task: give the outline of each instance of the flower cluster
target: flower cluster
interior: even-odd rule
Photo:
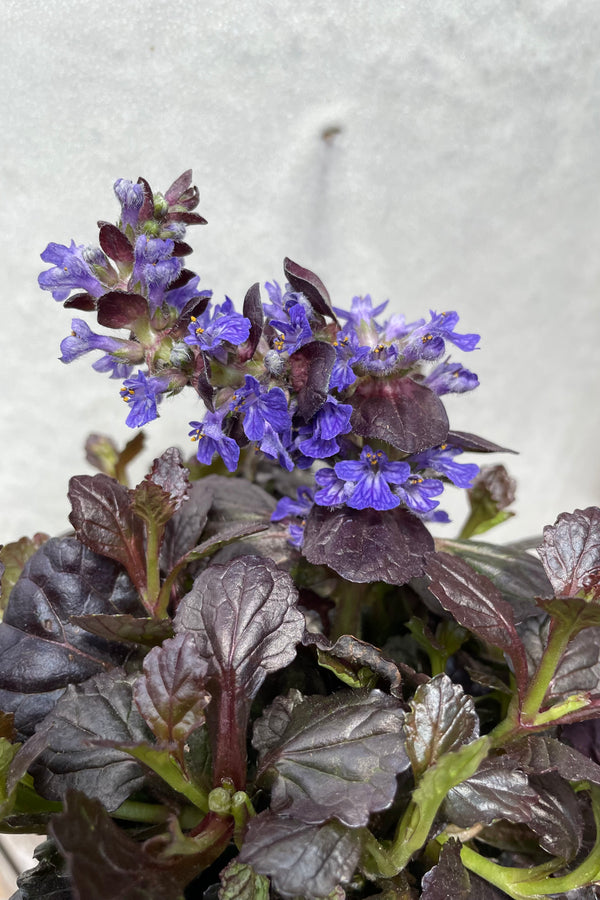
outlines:
[[[426,520],[448,520],[438,503],[446,482],[468,488],[479,467],[455,461],[466,447],[450,432],[441,395],[472,390],[478,385],[477,375],[445,357],[448,343],[467,353],[477,348],[479,335],[457,333],[457,312],[430,312],[429,318],[407,323],[402,315],[381,319],[388,302],[374,306],[369,295],[354,297],[349,310],[332,306],[327,291],[316,275],[287,259],[283,265],[287,284],[266,283],[266,299],[261,302],[258,284],[248,291],[240,314],[229,297],[213,306],[210,291],[198,289],[199,276],[184,268],[182,260],[192,249],[183,241],[187,225],[206,221],[194,211],[199,197],[187,171],[163,194],[153,193],[147,182],[119,179],[113,188],[122,208],[118,225],[100,223],[100,247],[49,244],[41,258],[53,266],[39,276],[39,285],[68,307],[96,313],[100,326],[129,331],[126,338],[94,333],[81,318],[73,319],[71,334],[61,343],[62,361],[69,362],[94,349],[103,352],[93,367],[125,381],[120,393],[128,408],[127,425],[138,428],[157,417],[161,398],[191,385],[208,407],[204,419],[189,423],[199,462],[210,465],[216,453],[231,473],[237,469],[241,449],[249,444],[290,472],[295,468],[314,470],[314,484],[300,489],[297,500],[281,499],[273,518],[289,520],[292,540],[300,547],[303,522],[313,506],[385,511],[401,507]]]

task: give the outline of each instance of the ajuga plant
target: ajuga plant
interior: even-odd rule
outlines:
[[[90,435],[86,457],[100,472],[70,479],[71,532],[17,539],[1,550],[3,617],[0,632],[0,807],[4,833],[39,832],[38,865],[20,877],[14,900],[293,900],[393,900],[485,900],[554,897],[589,900],[600,892],[600,624],[600,509],[563,514],[530,546],[497,546],[478,537],[508,517],[515,486],[503,466],[483,467],[463,460],[502,449],[489,440],[450,429],[442,396],[477,388],[477,376],[447,353],[472,353],[480,336],[458,331],[458,314],[447,310],[410,323],[363,295],[338,308],[315,273],[286,258],[283,281],[251,286],[237,311],[230,297],[216,302],[185,263],[187,226],[204,223],[189,171],[161,195],[144,180],[115,182],[121,213],[117,225],[100,222],[99,247],[48,244],[39,285],[77,315],[60,347],[64,364],[99,350],[92,367],[122,384],[114,392],[133,429],[157,418],[161,402],[185,389],[200,411],[190,425],[191,459],[169,447],[135,487],[128,483],[128,464],[142,446],[141,431],[121,450],[106,436]],[[429,523],[447,521],[442,494],[453,487],[468,492],[471,513],[454,537],[433,540]],[[93,332],[84,315],[94,313],[104,333]]]

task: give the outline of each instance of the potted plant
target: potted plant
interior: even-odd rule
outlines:
[[[169,447],[136,487],[128,484],[127,466],[142,447],[141,431],[121,450],[107,436],[91,435],[85,449],[98,473],[70,479],[71,533],[8,542],[1,551],[4,616],[0,629],[0,795],[3,831],[46,834],[35,868],[21,876],[14,900],[342,899],[593,898],[600,879],[600,773],[597,724],[600,705],[600,509],[577,510],[545,529],[536,557],[524,546],[496,546],[477,537],[509,516],[515,486],[502,466],[480,468],[468,458],[503,449],[485,438],[451,430],[441,397],[477,387],[477,376],[446,353],[473,351],[480,336],[459,332],[456,312],[439,312],[410,324],[364,295],[340,309],[315,273],[286,258],[283,284],[250,287],[238,312],[229,298],[216,303],[185,264],[187,226],[204,223],[188,171],[161,195],[144,180],[115,182],[121,213],[118,225],[100,222],[99,247],[47,245],[39,285],[76,314],[61,348],[63,363],[100,350],[93,368],[121,381],[128,423],[135,430],[155,419],[162,399],[192,388],[207,406],[202,420],[191,422],[192,459]],[[469,492],[471,514],[456,539],[433,539],[428,525],[444,519],[442,492],[453,487]],[[96,333],[81,316],[88,312],[108,331]]]

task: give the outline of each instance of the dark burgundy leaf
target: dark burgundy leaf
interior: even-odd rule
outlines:
[[[213,732],[216,745],[213,749],[215,784],[221,784],[221,777],[230,777],[238,789],[244,789],[246,774],[245,751],[249,705],[268,673],[280,669],[292,661],[304,629],[304,617],[296,607],[297,592],[289,576],[277,568],[271,560],[254,557],[241,557],[225,565],[213,565],[198,576],[191,591],[181,601],[175,620],[176,633],[193,631],[199,654],[207,661],[208,675],[206,686],[213,698],[209,711],[221,723]]]
[[[473,700],[465,694],[460,685],[454,684],[448,676],[442,674],[436,676],[425,684],[418,687],[411,702],[411,712],[407,715],[405,724],[407,749],[416,779],[429,767],[434,765],[438,758],[479,737],[479,721]]]
[[[397,378],[367,378],[360,382],[349,401],[353,407],[351,422],[355,433],[369,439],[383,440],[405,453],[414,453],[441,444],[446,440],[448,432],[448,418],[442,402],[435,392],[407,377]]]
[[[412,578],[423,574],[425,555],[434,549],[433,539],[423,523],[408,511],[399,508],[381,512],[373,509],[353,510],[347,507],[332,509],[315,505],[307,518],[302,553],[313,564],[327,565],[347,580],[360,583],[382,581],[391,584],[403,585]]]
[[[449,540],[444,538],[436,542],[438,548],[463,559],[476,571],[490,579],[499,590],[504,600],[511,604],[516,624],[537,613],[534,597],[551,597],[553,593],[551,585],[539,560],[528,553],[508,546],[502,546],[476,541]]]
[[[275,508],[276,500],[262,488],[241,478],[233,478],[216,475],[209,475],[200,482],[212,493],[213,500],[203,538],[209,537],[217,534],[225,528],[236,523],[247,523],[268,520]]]
[[[319,314],[337,321],[336,317],[333,311],[329,294],[325,286],[317,275],[286,257],[284,261],[284,273],[288,281],[294,290],[303,294],[308,300],[314,310]]]
[[[194,378],[194,385],[198,394],[210,412],[215,412],[214,402],[214,398],[216,391],[210,383],[205,372],[201,372]]]
[[[576,510],[572,513],[564,513],[559,516],[554,526],[544,528],[542,545],[538,551],[557,597],[584,597],[595,600],[600,599],[600,508],[590,507],[584,510]]]
[[[359,833],[355,830],[349,830],[336,823],[330,823],[322,826],[308,825],[291,818],[279,816],[266,812],[257,816],[250,821],[239,860],[252,866],[255,871],[270,877],[276,890],[284,899],[301,897],[305,900],[323,900],[341,883],[349,883],[359,860],[361,847]]]
[[[64,811],[52,819],[51,831],[67,862],[74,887],[76,900],[139,900],[181,900],[184,887],[202,867],[199,863],[198,856],[159,858],[152,854],[146,845],[137,843],[124,831],[116,825],[100,803],[76,791],[69,791],[65,798]]]
[[[174,241],[173,253],[171,254],[175,257],[183,257],[188,255],[193,252],[193,248],[188,244],[184,242],[180,241]],[[172,288],[172,284],[168,287]]]
[[[562,700],[571,694],[581,692],[588,692],[597,696],[600,692],[600,628],[592,627],[579,632],[569,643],[549,687],[545,705]],[[530,675],[534,672],[541,658],[543,650],[547,643],[549,620],[542,621],[538,618],[530,618],[519,626],[519,632],[526,650]]]
[[[581,847],[583,835],[583,819],[576,795],[571,786],[556,774],[530,776],[530,783],[536,791],[537,795],[529,826],[538,836],[541,848],[568,861],[575,857]]]
[[[429,556],[425,573],[432,579],[429,589],[446,610],[450,612],[459,624],[467,628],[483,640],[501,649],[512,661],[519,690],[525,691],[528,681],[527,661],[524,648],[515,627],[512,609],[502,598],[500,593],[490,580],[477,573],[463,560],[445,553],[436,553]]]
[[[139,222],[143,222],[154,217],[154,198],[152,190],[148,182],[140,176],[137,183],[142,185],[144,194],[144,200],[138,216]]]
[[[145,441],[144,432],[140,431],[130,440],[126,444],[121,452],[112,439],[106,435],[98,434],[90,434],[85,442],[86,459],[91,465],[103,473],[115,478],[123,483],[127,466],[142,451]]]
[[[76,900],[75,896],[72,891],[72,883],[65,869],[65,862],[52,841],[47,840],[35,849],[34,856],[38,861],[36,868],[25,871],[17,879],[18,893],[12,896],[10,900]]]
[[[165,572],[169,572],[183,555],[196,546],[205,527],[210,509],[213,502],[213,492],[208,483],[209,479],[205,478],[191,483],[188,490],[188,497],[180,506],[166,526],[160,556],[161,566]]]
[[[125,574],[109,559],[97,556],[73,538],[55,538],[47,541],[25,564],[22,575],[14,587],[0,629],[0,709],[15,713],[15,725],[20,732],[30,733],[35,723],[47,713],[67,684],[80,682],[101,671],[123,662],[128,651],[121,645],[90,635],[71,623],[72,614],[143,612],[137,596]]]
[[[123,641],[151,647],[161,644],[165,640],[173,636],[173,625],[168,619],[159,619],[148,617],[137,617],[127,614],[120,615],[114,614],[98,614],[94,615],[70,616],[70,623],[90,633],[112,641]]]
[[[596,744],[589,740],[590,736],[595,736],[595,732],[600,732],[600,728],[591,726],[600,726],[600,719],[569,725],[562,729],[562,737],[571,742],[573,747],[547,735],[531,735],[517,743],[512,743],[506,751],[514,762],[514,766],[530,774],[545,774],[549,772],[557,772],[564,779],[570,781],[587,781],[600,785],[600,768],[598,764],[600,745],[600,740],[596,736]],[[578,735],[585,735],[587,740],[578,741]]]
[[[477,876],[470,872],[469,875],[471,886],[471,890],[468,896],[468,900],[506,900],[510,896],[486,880]]]
[[[143,676],[136,681],[134,688],[134,699],[145,720],[158,740],[182,746],[189,734],[205,721],[204,710],[211,698],[204,686],[207,664],[199,654],[192,634],[188,632],[165,641],[162,647],[156,647],[145,657],[143,665]]]
[[[106,742],[129,744],[141,742],[153,743],[153,736],[133,701],[133,683],[137,676],[129,676],[114,668],[111,672],[96,676],[77,686],[70,685],[40,727],[46,735],[46,748],[32,768],[36,788],[46,799],[61,800],[67,788],[81,790],[88,796],[98,798],[109,811],[113,811],[143,784],[144,774],[138,762],[121,750],[106,746]]]
[[[169,222],[182,222],[189,225],[200,224],[207,224],[207,220],[199,214],[185,211],[170,211],[168,216]]]
[[[69,517],[80,541],[93,551],[121,563],[140,592],[145,590],[146,574],[143,523],[131,510],[131,492],[115,480],[103,474],[92,476],[76,476],[70,479],[68,495],[73,509]]]
[[[447,442],[466,451],[479,452],[502,452],[515,453],[517,452],[499,445],[473,434],[459,431],[455,431],[449,430],[447,438]]]
[[[112,291],[103,295],[97,300],[98,322],[102,326],[114,329],[130,328],[137,320],[148,317],[149,313],[147,300],[142,295],[120,291]]]
[[[310,420],[321,408],[327,400],[329,382],[336,356],[333,346],[322,341],[312,341],[299,348],[290,357],[291,382],[294,389],[297,393],[298,412],[306,421]]]
[[[0,591],[1,609],[5,608],[13,588],[19,578],[28,559],[49,539],[49,535],[42,533],[36,533],[33,538],[24,537],[16,541],[5,544],[0,550]]]
[[[169,206],[177,203],[182,194],[188,190],[192,184],[192,169],[188,169],[181,174],[170,186],[167,190],[164,195],[166,201]]]
[[[103,222],[99,222],[99,240],[101,248],[107,256],[120,264],[131,265],[134,261],[134,249],[125,235],[120,229],[111,223]]]
[[[399,702],[379,691],[341,691],[329,696],[304,697],[294,689],[285,697],[278,697],[255,723],[253,744],[259,752],[258,773],[271,779],[271,810],[283,812],[308,823],[317,824],[334,817],[351,828],[367,825],[371,812],[389,808],[396,794],[396,775],[408,769],[410,764],[404,746],[403,727],[404,713]]]
[[[302,641],[305,646],[316,646],[319,654],[319,664],[332,669],[344,680],[344,674],[355,683],[360,676],[361,671],[367,669],[376,677],[385,681],[389,693],[393,696],[402,699],[402,676],[398,667],[392,660],[387,658],[374,646],[351,635],[343,635],[333,644],[323,635],[306,631]]]
[[[146,521],[160,527],[165,525],[182,505],[187,496],[189,485],[189,478],[188,471],[183,465],[180,451],[176,448],[169,448],[159,458],[155,459],[149,473],[139,485],[132,492],[131,508],[133,512],[140,516]]]
[[[220,873],[221,886],[218,894],[219,900],[269,900],[270,893],[268,880],[265,876],[257,874],[251,867],[234,859]]]
[[[260,340],[262,334],[264,317],[260,293],[260,288],[259,283],[255,283],[247,292],[244,299],[243,308],[243,316],[247,318],[251,324],[249,336],[246,342],[239,351],[240,362],[246,362],[252,358]]]
[[[96,299],[86,292],[84,292],[72,296],[63,303],[64,308],[70,308],[88,312],[95,311],[96,309]]]
[[[423,876],[421,888],[421,900],[470,900],[470,879],[469,874],[462,864],[460,853],[461,845],[458,840],[451,838],[443,845],[438,863]]]

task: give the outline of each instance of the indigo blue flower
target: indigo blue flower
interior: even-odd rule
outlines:
[[[158,417],[157,406],[161,394],[168,390],[170,378],[158,376],[147,377],[142,371],[138,371],[136,375],[124,381],[124,385],[120,392],[122,399],[128,404],[129,412],[125,423],[132,428],[140,427]]]
[[[136,241],[135,248],[135,262],[130,282],[131,288],[139,283],[144,294],[149,302],[151,314],[164,302],[166,289],[179,275],[183,265],[181,259],[173,256],[174,243],[171,239],[163,240],[156,238],[149,238],[145,235],[139,235]]]
[[[222,427],[223,419],[226,411],[222,409],[213,413],[208,412],[202,422],[191,421],[192,431],[188,432],[192,441],[198,441],[197,459],[208,466],[216,453],[221,457],[228,471],[232,472],[236,470],[239,461],[240,449],[234,439],[224,435]]]
[[[368,346],[360,346],[357,335],[351,329],[347,332],[338,332],[336,340],[333,345],[337,355],[332,370],[328,389],[342,391],[355,382],[357,376],[352,367],[358,364],[371,352]]]
[[[291,429],[291,422],[286,395],[281,388],[275,387],[268,389],[262,386],[258,380],[252,376],[246,374],[244,386],[237,389],[230,402],[229,409],[235,412],[241,412],[245,414],[243,424],[245,434],[251,441],[258,441],[263,438],[266,424],[270,424],[275,432],[281,433]]]
[[[227,297],[223,304],[215,306],[212,312],[209,305],[199,317],[193,317],[188,328],[188,334],[184,339],[186,344],[198,346],[208,354],[220,358],[224,355],[219,351],[225,341],[237,346],[247,340],[250,330],[250,321],[240,314],[233,311],[233,302]]]
[[[455,456],[462,454],[462,449],[445,444],[410,456],[408,461],[419,469],[431,469],[437,474],[445,476],[457,486],[469,489],[472,481],[479,472],[479,467],[475,464],[461,464],[453,461]]]
[[[371,296],[368,294],[364,296],[355,296],[352,300],[350,312],[334,306],[334,311],[340,316],[344,318],[355,327],[359,327],[364,322],[369,323],[384,311],[390,301],[386,301],[373,309]]]
[[[382,334],[382,340],[389,342],[402,338],[409,334],[417,328],[425,324],[425,320],[422,318],[411,323],[407,323],[404,314],[395,314],[385,323]]]
[[[420,359],[435,360],[445,351],[445,341],[449,341],[463,350],[470,351],[475,349],[479,341],[479,334],[457,334],[454,329],[459,319],[457,312],[448,312],[436,313],[430,310],[431,320],[415,329],[410,335],[403,349],[404,359],[408,362],[414,362]]]
[[[341,461],[334,466],[335,474],[342,480],[355,483],[354,489],[346,502],[347,506],[357,509],[373,508],[381,511],[397,507],[400,503],[400,498],[391,492],[389,484],[403,484],[410,475],[410,466],[404,462],[389,462],[386,453],[379,450],[375,451],[365,444],[358,461]]]
[[[319,470],[315,474],[315,480],[320,489],[314,493],[314,501],[317,505],[326,506],[337,506],[345,503],[352,493],[355,487],[355,482],[350,481],[346,481],[338,477],[333,468],[324,468]]]
[[[57,301],[66,300],[72,290],[83,290],[97,298],[106,292],[106,288],[94,274],[84,255],[86,247],[82,245],[77,246],[72,239],[69,247],[55,243],[49,243],[41,255],[41,259],[45,262],[53,263],[54,267],[41,273],[38,277],[38,284],[42,289],[51,291],[53,298]]]
[[[336,438],[351,431],[350,419],[353,409],[351,405],[341,403],[329,394],[327,400],[306,426],[302,426],[299,430],[298,450],[304,455],[316,459],[323,459],[331,456],[338,452],[340,448]]]
[[[394,491],[409,509],[419,514],[427,513],[434,509],[439,505],[439,501],[431,499],[443,493],[444,485],[439,479],[423,478],[417,475],[411,475],[403,484],[395,487]]]
[[[394,370],[399,358],[399,351],[397,346],[393,344],[378,343],[376,346],[369,350],[366,356],[361,359],[361,368],[370,374],[381,376],[389,374]]]
[[[133,370],[133,366],[110,354],[105,354],[92,364],[92,368],[101,373],[110,372],[109,378],[121,380],[128,378]]]
[[[271,521],[278,521],[290,517],[298,518],[300,522],[291,522],[288,527],[289,539],[289,543],[299,549],[301,548],[303,542],[305,521],[313,505],[313,491],[309,488],[305,486],[301,486],[297,491],[297,499],[295,501],[288,497],[284,497],[279,500],[275,509],[271,516]]]
[[[130,346],[132,342],[94,333],[83,319],[73,319],[71,323],[71,334],[62,340],[60,347],[62,354],[60,361],[69,363],[92,350],[117,351]]]
[[[286,310],[292,305],[301,304],[309,314],[310,305],[304,295],[298,292],[294,292],[289,284],[286,284],[284,292],[275,280],[273,283],[265,282],[265,288],[269,296],[270,302],[263,302],[263,309],[267,319],[273,318],[289,320]]]
[[[292,471],[295,465],[290,452],[292,446],[291,429],[283,433],[279,434],[266,422],[264,433],[259,445],[260,450],[269,458],[277,462],[283,468]],[[313,465],[311,459],[309,465]]]
[[[115,193],[121,204],[121,221],[123,228],[131,226],[134,230],[138,222],[139,213],[143,204],[144,198],[144,192],[142,184],[136,184],[126,179],[120,178],[115,183],[113,187]]]
[[[286,304],[284,312],[287,316],[287,321],[283,319],[272,319],[269,324],[277,331],[272,347],[279,353],[284,352],[292,354],[302,346],[314,339],[312,331],[305,308],[299,303]]]
[[[439,364],[422,382],[439,396],[448,393],[460,393],[470,391],[477,387],[479,383],[477,375],[464,368],[459,364],[454,364],[447,361]]]
[[[201,278],[197,275],[192,278],[184,285],[178,288],[173,288],[167,291],[165,295],[165,302],[171,307],[181,312],[189,301],[193,299],[209,298],[213,295],[211,290],[198,290],[198,285]]]

